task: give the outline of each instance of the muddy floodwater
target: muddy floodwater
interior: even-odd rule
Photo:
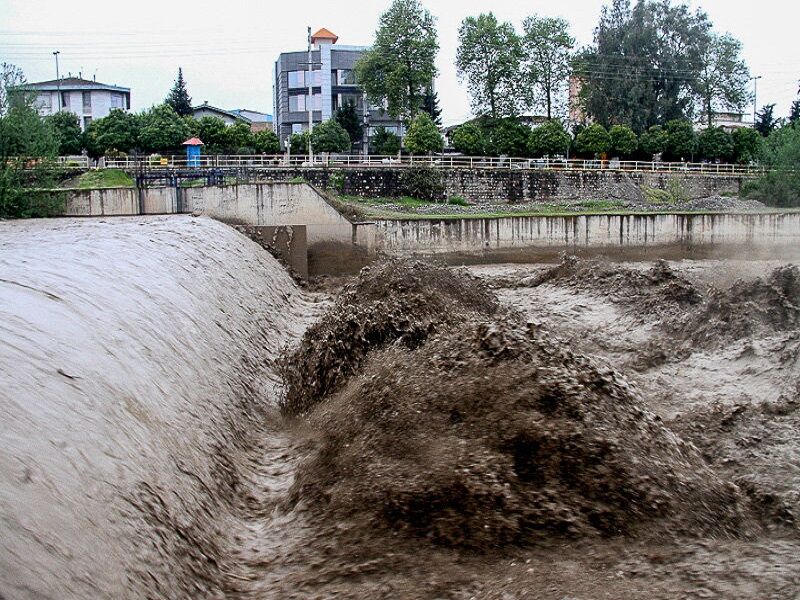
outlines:
[[[300,287],[269,254],[232,228],[207,218],[173,217],[0,222],[0,599],[60,598],[355,598],[550,599],[557,600],[718,598],[796,599],[800,594],[800,271],[786,260],[720,260],[620,263],[568,258],[549,265],[485,265],[462,270],[394,260],[315,290]]]

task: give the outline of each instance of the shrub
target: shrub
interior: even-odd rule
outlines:
[[[351,146],[351,140],[346,130],[335,120],[332,119],[315,126],[311,135],[311,141],[312,147],[315,152],[345,152],[349,150]]]
[[[678,204],[687,202],[689,199],[688,195],[682,183],[678,180],[674,179],[670,179],[667,184],[666,189],[651,188],[644,186],[641,188],[647,202],[660,205],[667,204]]]
[[[331,173],[328,179],[327,183],[327,187],[334,189],[337,193],[342,193],[344,189],[344,174],[340,171],[336,171]]]
[[[309,135],[307,130],[301,133],[295,133],[290,136],[289,142],[291,154],[302,155],[308,154],[308,145]]]
[[[564,128],[561,122],[555,119],[551,119],[531,131],[529,135],[528,146],[529,154],[534,157],[561,155],[567,152],[571,139],[569,135]]]
[[[672,120],[667,123],[665,128],[667,135],[667,139],[665,153],[666,157],[671,160],[692,160],[696,147],[696,137],[692,123],[687,120]]]
[[[523,157],[528,155],[528,142],[531,130],[527,126],[512,118],[506,118],[495,120],[487,121],[486,126],[489,131],[489,140],[488,153],[492,155],[500,156]]]
[[[647,131],[642,133],[639,139],[639,144],[641,151],[650,156],[664,153],[667,147],[668,139],[668,135],[664,128],[658,125],[650,127]]]
[[[426,166],[408,168],[401,171],[400,178],[398,196],[408,196],[419,199],[436,201],[444,199],[445,195],[445,187],[442,174],[438,169]]]
[[[391,156],[399,153],[401,148],[401,141],[399,136],[394,133],[387,130],[383,127],[379,125],[376,129],[372,144],[374,153],[380,155],[387,155]]]
[[[762,153],[763,139],[761,135],[754,129],[748,127],[744,127],[733,130],[732,138],[734,149],[733,153],[735,162],[742,164],[748,164],[757,161]]]
[[[452,143],[455,150],[467,156],[482,156],[486,154],[487,139],[483,130],[477,125],[473,123],[466,123],[455,129],[452,134]]]
[[[721,128],[707,128],[702,131],[698,137],[697,145],[699,155],[702,159],[711,160],[731,160],[734,153],[734,146],[732,136]]]
[[[584,154],[593,156],[605,153],[609,151],[611,147],[611,137],[608,131],[600,124],[594,124],[583,129],[578,135],[576,139],[576,146],[578,151]]]
[[[410,153],[415,154],[425,154],[442,151],[444,146],[444,141],[437,127],[427,112],[420,112],[412,121],[404,141],[405,146]]]
[[[629,127],[625,125],[614,125],[609,132],[611,144],[611,151],[621,157],[629,157],[636,152],[638,145],[638,139],[634,131]]]

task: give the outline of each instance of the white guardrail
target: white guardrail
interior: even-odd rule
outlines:
[[[650,172],[681,172],[697,174],[732,175],[760,175],[766,170],[759,166],[717,163],[603,160],[491,157],[472,157],[457,155],[423,156],[388,156],[336,155],[315,155],[311,161],[307,155],[206,155],[192,159],[185,156],[107,157],[99,163],[108,168],[119,168],[128,170],[170,168],[257,168],[261,169],[278,168],[311,168],[318,167],[341,168],[430,166],[443,168],[549,170],[578,170],[583,171],[606,170]],[[62,157],[67,164],[76,157]]]

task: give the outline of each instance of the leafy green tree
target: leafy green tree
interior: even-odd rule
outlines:
[[[224,135],[225,146],[228,152],[237,153],[247,153],[252,150],[254,145],[253,140],[253,135],[250,127],[247,123],[237,122],[226,127]]]
[[[351,147],[351,140],[346,130],[340,125],[338,121],[332,119],[315,126],[311,135],[311,139],[312,147],[315,152],[332,152],[332,153],[348,151]]]
[[[483,156],[486,152],[487,140],[483,129],[474,123],[465,123],[454,130],[452,134],[452,143],[455,150],[467,156]]]
[[[665,151],[665,155],[671,160],[691,160],[696,150],[696,136],[691,121],[680,119],[668,121],[665,127],[667,135],[667,142]]]
[[[714,160],[727,161],[732,159],[734,152],[734,145],[733,140],[730,134],[720,127],[715,128],[707,128],[700,132],[697,139],[697,146],[700,157],[707,160]]]
[[[415,154],[425,154],[435,152],[442,152],[444,145],[444,140],[438,129],[428,113],[424,112],[420,112],[413,120],[410,125],[404,141],[405,146],[410,153]]]
[[[300,133],[295,133],[290,136],[289,141],[291,154],[298,155],[303,155],[308,154],[308,149],[309,135],[307,130]]]
[[[781,207],[795,207],[800,206],[800,170],[796,169],[800,162],[800,128],[792,126],[774,130],[763,144],[762,162],[771,169],[756,182],[747,186],[744,191],[747,197],[755,198],[769,205]]]
[[[442,121],[441,116],[442,112],[439,103],[438,93],[433,90],[432,86],[427,86],[425,93],[422,109],[431,116],[431,118],[436,125],[440,127],[442,126]]]
[[[170,105],[163,104],[153,107],[140,115],[141,123],[139,135],[139,142],[141,149],[147,152],[170,152],[181,153],[182,145],[191,135],[191,130],[186,120],[175,112]]]
[[[57,153],[59,141],[50,122],[40,118],[34,106],[34,95],[26,92],[22,86],[26,83],[23,71],[12,64],[4,63],[0,67],[0,218],[15,218],[54,215],[61,207],[61,203],[49,194],[29,189],[32,183],[36,188],[53,187],[55,182],[52,173],[47,167]]]
[[[388,113],[395,118],[400,117],[410,120],[418,113],[423,104],[425,89],[431,85],[437,73],[435,60],[439,47],[434,17],[423,8],[419,0],[393,0],[389,9],[382,14],[372,48],[361,55],[355,67],[356,77],[372,104],[381,105],[386,102]]]
[[[529,154],[534,157],[562,155],[566,153],[569,147],[571,140],[570,136],[564,128],[560,120],[551,119],[531,131],[529,136],[528,147]]]
[[[379,125],[376,129],[372,142],[373,152],[379,155],[390,156],[398,154],[401,148],[401,140],[399,136],[383,127]]]
[[[363,127],[360,115],[356,109],[355,103],[351,101],[346,103],[336,111],[334,118],[348,134],[349,138],[353,143],[361,141],[363,136]]]
[[[487,119],[482,122],[488,132],[489,142],[487,148],[488,154],[496,156],[525,157],[528,153],[528,142],[531,129],[514,118],[505,118],[501,119]]]
[[[525,89],[529,89],[528,104],[536,110],[543,110],[549,120],[555,111],[559,114],[564,113],[566,89],[571,68],[571,54],[576,41],[569,33],[569,24],[566,19],[532,16],[525,19],[523,26],[524,32],[523,45],[525,72]]]
[[[656,154],[661,154],[666,151],[668,142],[668,133],[661,125],[653,125],[640,135],[639,140],[639,145],[641,150],[646,154],[652,156]]]
[[[139,146],[139,137],[142,119],[140,115],[131,114],[120,109],[112,109],[106,117],[92,121],[84,133],[84,140],[83,144],[90,156],[97,157],[104,155],[107,151],[112,149],[127,153]]]
[[[741,57],[742,43],[729,34],[720,35],[711,33],[707,38],[703,51],[700,71],[695,83],[695,95],[701,111],[705,118],[708,128],[712,128],[714,113],[723,110],[741,110],[751,97],[747,88],[750,78],[750,73],[746,63]]]
[[[609,131],[611,142],[611,151],[622,157],[629,157],[635,153],[638,147],[638,138],[636,134],[632,129],[625,125],[613,125]]]
[[[77,115],[67,111],[60,111],[45,118],[54,132],[59,143],[58,154],[62,155],[75,155],[81,152],[83,145],[83,135]]]
[[[763,106],[761,110],[756,113],[756,117],[754,127],[764,138],[768,136],[780,125],[780,120],[774,116],[774,109],[776,105],[774,104],[775,103]]]
[[[461,80],[466,80],[471,98],[472,111],[476,114],[487,114],[493,118],[514,116],[519,113],[523,100],[519,91],[520,72],[522,55],[522,45],[511,23],[499,23],[492,12],[474,17],[467,17],[462,21],[459,31],[459,45],[457,50],[456,63],[458,75]]]
[[[589,155],[599,155],[608,152],[611,148],[612,141],[609,132],[600,123],[595,123],[582,130],[576,139],[576,146],[579,152]]]
[[[702,59],[711,25],[706,15],[700,11],[692,13],[685,4],[674,5],[668,0],[639,0],[632,6],[630,0],[612,0],[611,5],[604,7],[595,35],[593,46],[581,53],[575,62],[576,72],[584,84],[581,91],[582,101],[587,113],[597,122],[605,126],[626,123],[638,134],[653,125],[691,116],[693,109],[693,96],[702,65]]]
[[[256,152],[258,153],[271,155],[280,153],[280,142],[276,133],[273,131],[265,129],[254,133],[253,136],[253,146]]]
[[[166,99],[165,104],[169,105],[179,116],[188,116],[192,114],[191,98],[188,93],[187,86],[182,74],[182,70],[179,66],[177,78]]]
[[[758,160],[761,154],[762,150],[763,139],[758,132],[751,128],[747,127],[742,127],[734,130],[732,134],[734,160],[738,163],[743,164],[747,164],[752,163]]]
[[[33,95],[25,93],[24,88],[26,81],[23,71],[18,67],[12,64],[3,62],[0,66],[0,117],[6,115],[14,103],[14,96],[19,101],[15,104],[21,105],[32,106],[33,100]]]
[[[226,135],[226,124],[221,118],[212,116],[204,116],[199,119],[194,121],[194,130],[192,134],[197,136],[200,140],[204,142],[206,152],[213,153],[222,152],[227,146],[228,139]]]

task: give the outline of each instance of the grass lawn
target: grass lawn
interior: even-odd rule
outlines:
[[[117,169],[99,169],[88,171],[81,175],[74,183],[74,187],[82,189],[112,188],[117,187],[133,187],[134,183],[133,179],[128,174],[121,170]]]

